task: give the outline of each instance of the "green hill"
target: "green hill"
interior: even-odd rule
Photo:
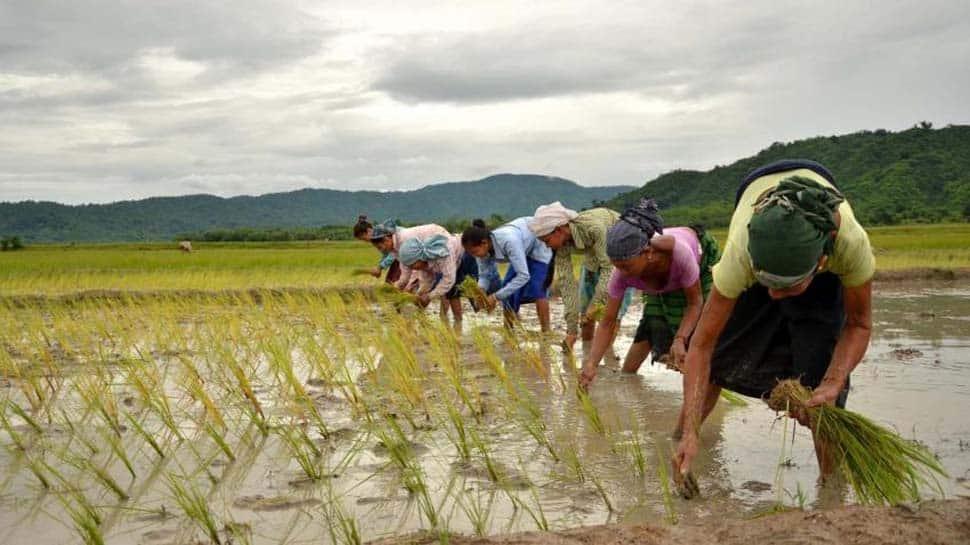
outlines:
[[[643,196],[654,197],[664,212],[665,221],[670,224],[701,222],[713,226],[726,226],[732,212],[735,190],[745,175],[758,166],[784,158],[805,158],[820,162],[832,171],[840,188],[846,195],[860,219],[866,225],[917,222],[970,221],[970,126],[950,126],[937,130],[924,123],[911,129],[895,133],[883,130],[865,131],[844,135],[812,138],[788,143],[775,143],[753,156],[704,172],[681,170],[663,174],[636,190],[620,195],[608,202],[608,206],[621,210],[633,204]]]
[[[413,191],[391,192],[306,189],[292,192],[225,198],[208,195],[152,198],[134,201],[73,206],[49,202],[0,203],[0,235],[18,235],[27,242],[50,241],[97,241],[170,240],[179,233],[241,228],[262,229],[318,227],[322,225],[351,225],[361,212],[378,221],[392,217],[408,223],[492,216],[514,217],[531,214],[538,205],[558,200],[571,207],[582,208],[629,190],[630,186],[584,187],[565,179],[545,176],[500,174],[472,182],[457,182],[432,185]]]

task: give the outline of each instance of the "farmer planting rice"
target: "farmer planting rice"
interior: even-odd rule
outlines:
[[[399,257],[403,265],[416,273],[419,282],[418,293],[418,303],[425,307],[433,299],[440,298],[442,319],[446,318],[447,308],[451,307],[456,327],[460,324],[462,317],[462,310],[459,290],[459,286],[466,277],[478,278],[478,270],[475,258],[463,250],[460,236],[452,234],[446,235],[437,234],[423,239],[418,237],[406,239],[401,245]]]
[[[399,253],[404,242],[412,238],[427,238],[435,235],[450,236],[447,230],[436,224],[428,224],[406,228],[396,226],[395,221],[389,220],[373,227],[368,238],[374,247],[380,251],[392,255],[400,262]],[[401,262],[400,269],[400,277],[392,283],[399,290],[412,291],[417,288],[418,277],[412,274],[412,270]]]
[[[752,397],[765,397],[781,379],[795,378],[814,391],[803,406],[811,408],[824,404],[845,405],[850,375],[867,350],[871,327],[871,280],[876,266],[867,234],[855,218],[852,209],[834,184],[832,173],[818,163],[801,160],[784,160],[758,168],[745,178],[736,194],[736,202],[723,255],[713,270],[713,287],[688,350],[684,383],[684,431],[674,461],[681,475],[687,475],[697,453],[699,427],[714,406],[721,387]],[[827,476],[834,469],[832,451],[812,428],[821,476]]]
[[[367,272],[376,278],[379,278],[383,270],[388,270],[384,280],[389,283],[396,281],[400,274],[400,266],[395,256],[389,252],[382,252],[382,256],[376,267]],[[373,230],[373,224],[369,222],[366,215],[359,215],[357,223],[353,227],[353,237],[366,242],[370,242],[370,237]]]
[[[488,296],[485,301],[490,310],[502,302],[507,325],[511,325],[513,319],[517,319],[520,306],[525,303],[535,303],[542,331],[550,331],[550,316],[547,292],[552,276],[549,267],[553,252],[529,230],[528,224],[532,217],[521,217],[491,231],[482,219],[476,219],[471,226],[462,233],[461,241],[465,250],[477,259],[479,278],[479,286]],[[500,279],[496,263],[508,262],[509,266],[504,279]]]
[[[558,202],[539,206],[528,226],[538,239],[555,252],[555,264],[554,275],[558,282],[563,303],[566,334],[563,344],[566,349],[572,350],[581,327],[583,342],[592,341],[595,322],[594,311],[607,303],[607,286],[613,267],[607,255],[607,231],[619,220],[620,214],[607,208],[596,208],[577,213]],[[574,273],[572,259],[574,252],[583,256],[578,287]],[[623,294],[619,316],[623,315],[632,298],[632,288]],[[615,327],[610,330],[609,341],[613,338],[615,331]]]
[[[653,199],[643,199],[637,206],[626,211],[607,234],[607,254],[615,268],[608,282],[609,300],[590,352],[584,362],[579,384],[587,387],[595,378],[598,365],[611,340],[605,333],[617,323],[624,296],[633,288],[644,292],[644,310],[632,344],[625,359],[622,370],[626,373],[635,373],[651,351],[656,359],[666,356],[673,367],[680,369],[686,356],[688,342],[700,317],[703,303],[711,287],[711,268],[719,256],[718,243],[701,228],[679,227],[664,228]]]

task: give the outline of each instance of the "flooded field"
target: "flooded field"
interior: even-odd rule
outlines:
[[[722,400],[702,431],[703,453],[695,465],[703,499],[688,502],[664,493],[666,459],[676,444],[669,439],[681,405],[681,375],[646,362],[637,375],[620,375],[614,359],[601,370],[585,405],[575,392],[575,362],[561,353],[555,338],[536,335],[529,310],[523,313],[527,328],[507,336],[495,317],[469,316],[457,337],[434,314],[333,297],[287,295],[275,298],[220,297],[135,304],[107,300],[52,307],[4,308],[0,318],[0,395],[3,399],[0,463],[0,543],[351,543],[426,531],[443,538],[450,533],[487,535],[615,522],[671,523],[754,516],[783,506],[813,508],[854,501],[840,487],[816,488],[817,469],[808,432],[780,419],[757,399],[737,407]],[[891,285],[877,289],[873,339],[865,360],[853,375],[848,407],[927,445],[951,475],[940,487],[947,498],[970,493],[970,291],[953,286]],[[621,358],[630,342],[640,310],[634,307],[624,320],[615,348]]]

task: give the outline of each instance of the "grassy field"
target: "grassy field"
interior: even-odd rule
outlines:
[[[257,243],[219,243],[197,244],[195,252],[188,254],[178,251],[174,243],[136,244],[34,246],[22,251],[0,253],[0,295],[58,295],[90,290],[154,291],[161,290],[232,290],[256,288],[320,288],[375,284],[371,277],[353,275],[356,269],[375,266],[379,256],[375,250],[357,241],[337,242]],[[957,269],[970,267],[970,224],[875,227],[869,230],[880,270],[895,270],[925,268]],[[713,233],[723,245],[726,230],[718,230]]]

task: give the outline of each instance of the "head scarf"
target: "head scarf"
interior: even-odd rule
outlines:
[[[532,218],[528,223],[529,229],[538,237],[542,237],[550,234],[558,227],[565,224],[579,216],[575,211],[564,207],[559,200],[555,202],[547,205],[542,205],[537,208]]]
[[[394,233],[397,229],[396,225],[394,220],[388,220],[380,224],[374,225],[370,238],[371,241],[379,240]]]
[[[754,205],[754,213],[748,225],[748,249],[758,282],[768,287],[781,288],[792,286],[807,278],[814,272],[821,256],[831,252],[833,241],[831,235],[838,227],[835,221],[835,211],[844,198],[840,192],[808,178],[796,176],[782,180],[778,185],[761,196]]]
[[[625,211],[607,233],[607,253],[610,260],[621,261],[634,257],[647,247],[651,238],[656,234],[663,234],[663,220],[659,214],[656,203],[653,199],[643,198],[636,206]]]
[[[448,238],[445,235],[437,234],[422,240],[419,238],[411,238],[402,242],[398,257],[404,265],[409,267],[418,261],[430,261],[451,255],[447,245]]]

